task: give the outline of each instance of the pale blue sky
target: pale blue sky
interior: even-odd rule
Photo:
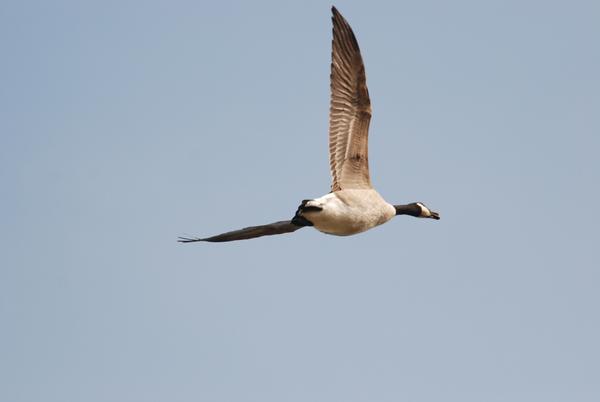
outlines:
[[[598,255],[600,152],[600,3],[593,1],[456,1],[382,2],[342,1],[335,3],[353,27],[363,52],[374,113],[371,128],[370,157],[373,182],[384,197],[394,204],[421,200],[442,214],[439,222],[401,217],[377,229],[349,238],[335,238],[307,229],[288,235],[227,244],[177,244],[178,234],[205,235],[291,217],[300,200],[325,194],[329,188],[327,149],[328,82],[331,32],[329,2],[79,2],[5,1],[0,4],[1,89],[0,94],[0,245],[0,400],[10,402],[248,401],[575,402],[600,401],[600,259]]]

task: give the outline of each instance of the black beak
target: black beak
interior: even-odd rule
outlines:
[[[430,218],[437,220],[441,219],[440,218],[439,214],[436,212],[431,211],[431,216]]]

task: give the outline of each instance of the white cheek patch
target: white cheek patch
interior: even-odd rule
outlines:
[[[424,205],[422,203],[418,202],[417,205],[421,206],[422,212],[420,216],[420,217],[424,218],[428,218],[432,216],[432,214],[430,210]]]

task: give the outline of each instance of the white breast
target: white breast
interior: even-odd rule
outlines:
[[[334,192],[308,202],[307,206],[319,206],[322,211],[308,211],[302,214],[313,223],[315,228],[324,233],[343,236],[362,232],[384,223],[391,219],[395,214],[395,208],[384,200],[375,190],[343,190]]]

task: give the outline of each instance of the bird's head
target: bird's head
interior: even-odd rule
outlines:
[[[429,218],[437,220],[441,219],[438,213],[431,210],[421,202],[416,202],[418,203],[414,203],[420,208],[420,213],[418,217],[425,218]]]

